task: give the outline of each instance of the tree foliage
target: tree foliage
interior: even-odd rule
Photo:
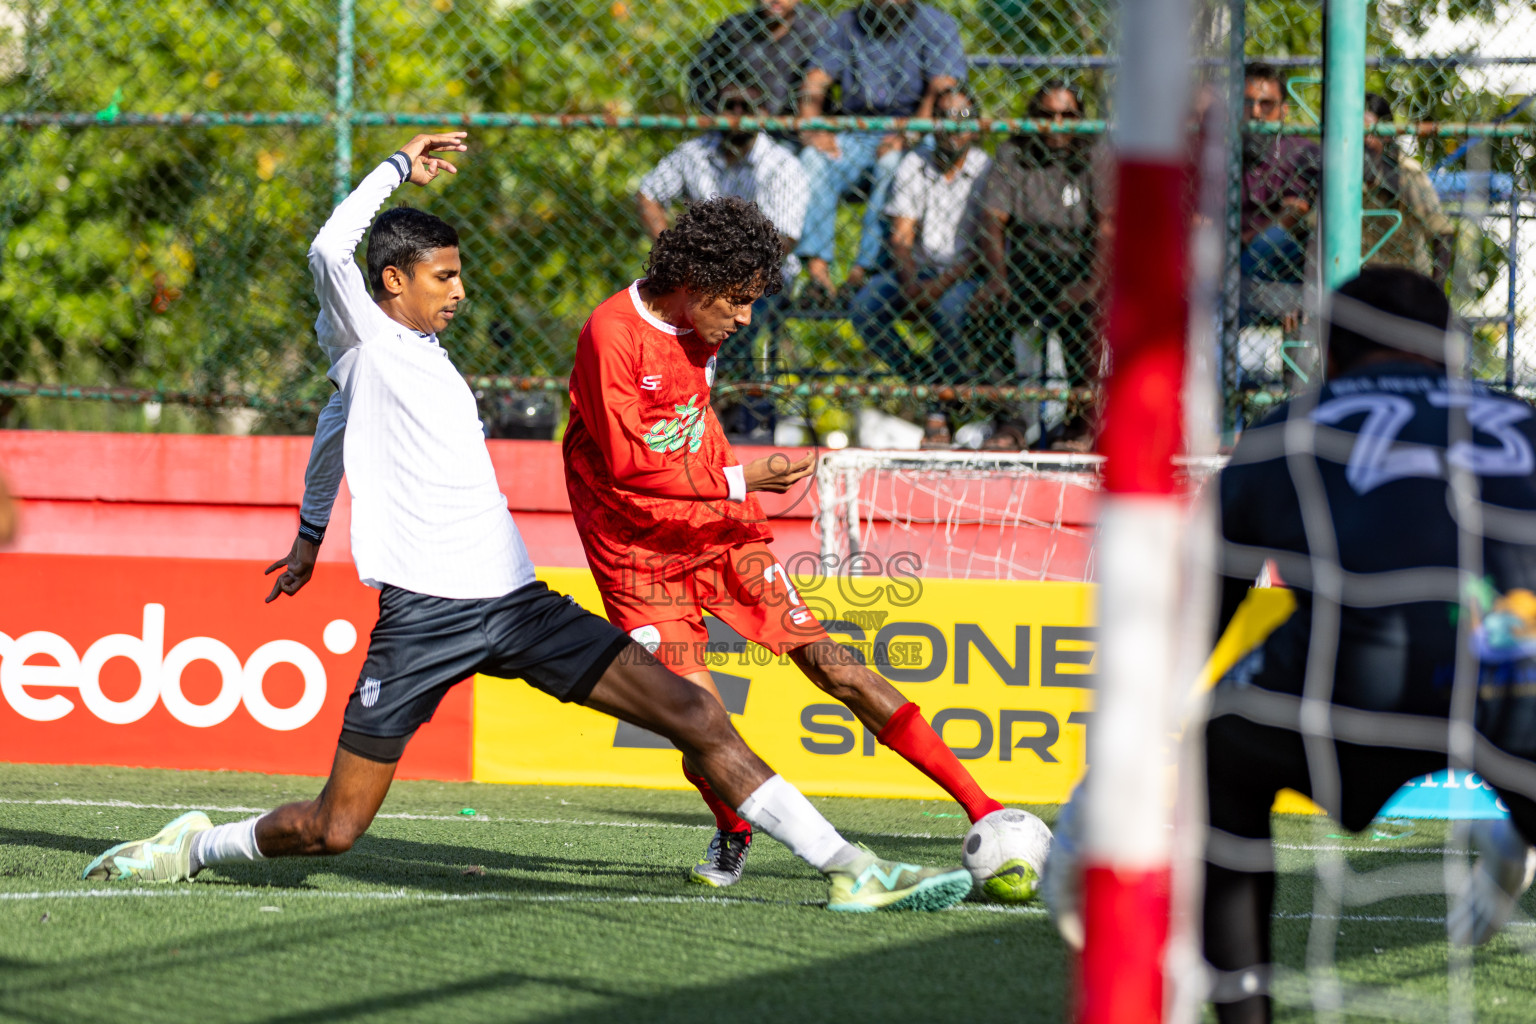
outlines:
[[[304,399],[325,397],[304,253],[333,200],[336,127],[323,123],[283,126],[10,128],[10,158],[0,165],[0,378]],[[461,227],[471,301],[449,340],[463,369],[478,374],[559,375],[568,371],[577,332],[591,307],[640,272],[646,247],[632,207],[637,181],[683,134],[577,128],[479,130],[457,179],[398,199],[430,208]],[[363,111],[684,113],[683,68],[716,21],[748,0],[357,0],[352,109]],[[331,0],[168,0],[142,7],[111,0],[13,0],[0,15],[0,111],[175,114],[253,111],[329,115],[339,103],[337,5]],[[972,55],[1102,55],[1114,49],[1113,9],[1108,0],[942,0],[959,20]],[[1487,120],[1511,104],[1483,70],[1451,66],[1377,69],[1369,81],[1412,119]],[[1488,0],[1376,0],[1370,20],[1372,53],[1393,54],[1418,46],[1437,17],[1482,19],[1493,32],[1505,8]],[[1320,54],[1320,7],[1300,0],[1250,0],[1246,9],[1249,55]],[[973,72],[979,104],[989,113],[1018,114],[1033,87],[1060,70],[985,66]],[[408,136],[411,129],[369,126],[353,132],[353,182]],[[808,333],[807,362],[834,368],[857,343],[845,329]],[[1527,148],[1510,143],[1491,147],[1495,167],[1525,175]],[[268,429],[305,429],[308,417],[272,414]],[[1067,72],[1103,97],[1104,72]],[[1423,146],[1427,164],[1443,158],[1455,143]]]

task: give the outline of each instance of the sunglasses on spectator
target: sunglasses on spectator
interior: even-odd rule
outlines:
[[[1082,113],[1076,110],[1060,111],[1050,111],[1038,110],[1030,112],[1030,118],[1036,120],[1078,120],[1082,118]]]
[[[971,119],[975,116],[975,112],[969,108],[961,108],[956,110],[942,111],[942,110],[934,112],[934,119],[941,120],[958,121]],[[941,131],[945,129],[938,129]]]
[[[733,98],[724,101],[721,105],[721,112],[727,114],[750,114],[756,112],[758,105],[749,100],[738,98]]]

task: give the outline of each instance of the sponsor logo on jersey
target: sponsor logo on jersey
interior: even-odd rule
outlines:
[[[380,694],[381,680],[371,676],[365,678],[360,689],[360,699],[364,707],[374,707]]]
[[[658,374],[642,376],[640,385],[642,389],[655,391],[660,389],[662,381],[662,375]]]
[[[674,410],[677,414],[675,418],[657,420],[641,439],[652,451],[663,454],[677,451],[686,445],[690,454],[698,451],[702,444],[706,421],[702,414],[705,409],[697,404],[699,397],[696,393],[688,399],[687,403],[674,405]]]

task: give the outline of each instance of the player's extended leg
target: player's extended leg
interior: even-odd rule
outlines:
[[[330,776],[316,800],[286,804],[271,811],[255,822],[254,838],[260,857],[272,857],[334,855],[348,851],[369,826],[388,792],[398,762],[373,760],[338,747]]]
[[[657,733],[672,741],[708,780],[713,792],[736,807],[739,814],[784,844],[813,867],[827,875],[832,885],[829,910],[863,912],[884,909],[938,909],[962,899],[972,886],[968,871],[926,868],[880,860],[873,853],[848,844],[798,790],[775,773],[741,740],[722,704],[701,687],[674,674],[638,645],[629,645],[611,662],[585,701],[586,705]]]
[[[697,789],[714,817],[717,828],[702,858],[690,871],[690,880],[715,887],[726,887],[740,880],[753,837],[750,823],[736,813],[735,809],[715,792],[699,767],[684,754],[682,761],[684,777]],[[684,673],[684,678],[698,686],[724,706],[711,675],[707,670]]]
[[[809,679],[831,696],[848,706],[881,743],[901,756],[948,792],[964,809],[972,823],[1004,807],[985,793],[921,714],[921,710],[881,676],[864,665],[852,649],[824,637],[790,651],[791,657]]]
[[[205,865],[233,861],[254,861],[274,857],[332,855],[346,852],[371,823],[390,787],[396,763],[371,760],[339,747],[327,782],[316,800],[285,804],[263,815],[215,827],[200,810],[184,814],[150,839],[118,844],[95,859],[82,874],[86,879],[170,882],[192,879]]]

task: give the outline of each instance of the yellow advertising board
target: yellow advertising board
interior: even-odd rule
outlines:
[[[831,577],[796,577],[797,589],[836,639],[849,643],[920,708],[987,792],[1012,804],[1065,802],[1084,771],[1092,708],[1094,586],[1088,584]],[[738,730],[761,757],[808,794],[932,798],[939,789],[857,723],[849,710],[819,690],[790,661],[739,640],[716,619],[711,623],[712,673]],[[622,785],[684,789],[677,752],[661,738],[579,706],[559,703],[520,682],[479,677],[474,688],[474,780],[532,784]],[[1287,589],[1252,590],[1202,673],[1207,686],[1290,615],[1295,601]],[[593,610],[602,605],[589,570],[550,568],[539,571],[540,579]],[[1277,798],[1277,812],[1319,813],[1311,801],[1287,789]]]
[[[1093,587],[1087,584],[1007,582],[830,576],[796,578],[801,595],[838,640],[847,642],[916,704],[989,793],[1007,802],[1048,803],[1064,801],[1081,775],[1092,709],[1091,674],[1094,668]],[[736,640],[718,619],[711,622],[712,672],[737,729],[764,759],[804,791],[812,794],[933,798],[940,790],[898,756],[876,742],[847,709],[818,689],[788,660]],[[582,707],[561,704],[521,683],[481,678],[475,686],[473,778],[480,781],[685,788],[677,752],[659,738]],[[544,569],[539,578],[591,609],[602,606],[588,570]]]

